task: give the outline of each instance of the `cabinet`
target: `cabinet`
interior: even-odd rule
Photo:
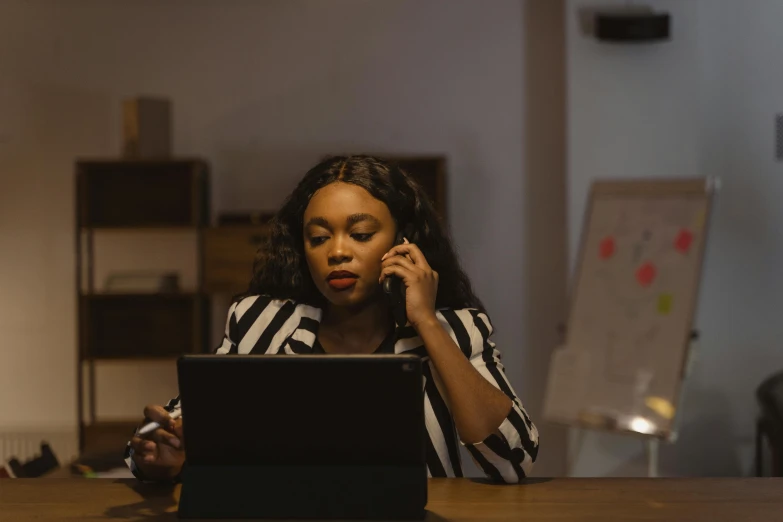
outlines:
[[[173,359],[184,353],[205,353],[209,351],[210,327],[209,312],[210,300],[203,287],[203,234],[210,221],[209,192],[209,167],[205,161],[197,159],[176,160],[84,160],[76,162],[76,283],[78,310],[77,406],[80,450],[84,449],[85,429],[101,425],[96,416],[96,363],[103,360],[128,361]],[[190,253],[195,267],[195,280],[192,288],[182,289],[172,285],[143,290],[127,289],[115,292],[96,281],[96,235],[124,234],[130,231],[144,234],[164,231],[187,232],[195,235],[194,251]],[[83,420],[87,405],[87,423]]]
[[[206,229],[204,233],[204,288],[206,292],[217,294],[238,294],[247,290],[249,282],[252,276],[253,262],[259,247],[269,236],[269,228],[268,224],[249,225],[240,225],[223,226]]]

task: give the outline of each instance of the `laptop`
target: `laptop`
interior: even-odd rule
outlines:
[[[179,510],[181,518],[328,518],[423,519],[427,488],[422,367],[420,357],[413,355],[224,355],[183,355],[177,362],[186,456]]]

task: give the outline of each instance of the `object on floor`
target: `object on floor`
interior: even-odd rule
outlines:
[[[14,458],[10,459],[0,470],[0,478],[34,478],[42,476],[59,467],[59,462],[48,443],[42,441],[41,446],[41,454],[29,460],[23,464],[18,459]]]

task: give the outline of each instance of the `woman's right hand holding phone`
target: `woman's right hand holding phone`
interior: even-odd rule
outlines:
[[[136,435],[131,440],[131,446],[134,450],[133,459],[136,465],[145,476],[154,480],[163,480],[175,478],[181,471],[185,460],[185,454],[182,433],[182,419],[173,420],[162,406],[150,405],[143,410],[146,420],[159,423],[161,427],[154,431],[145,435]]]

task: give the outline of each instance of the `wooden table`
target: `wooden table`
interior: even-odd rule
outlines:
[[[469,479],[432,479],[430,485],[427,520],[432,522],[455,521],[486,521],[490,522],[535,520],[612,522],[640,520],[732,522],[751,521],[783,521],[783,479],[530,479],[528,483],[517,485],[493,485]],[[131,480],[91,479],[0,479],[0,522],[52,521],[133,521],[160,522],[176,520],[177,487],[143,485]]]

